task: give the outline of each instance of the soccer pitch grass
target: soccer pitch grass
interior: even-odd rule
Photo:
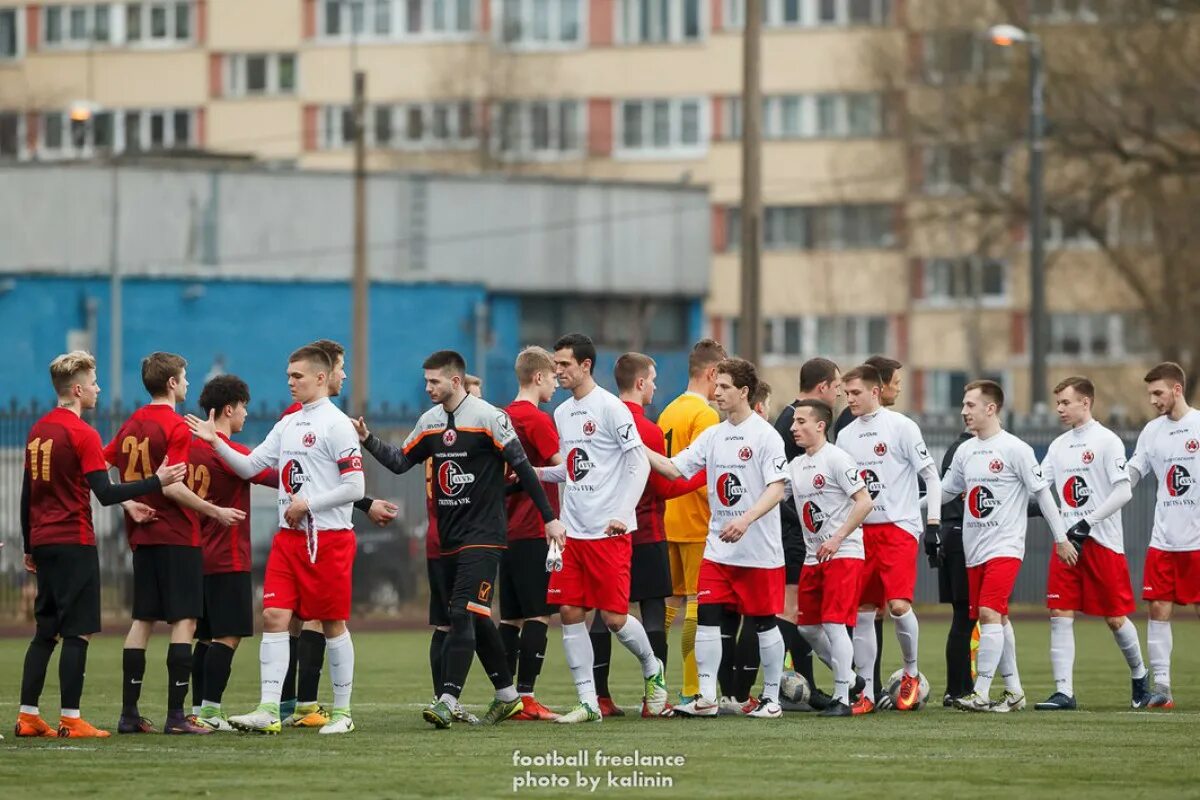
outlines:
[[[155,797],[163,794],[238,797],[560,797],[590,794],[617,797],[760,798],[795,797],[1067,797],[1171,798],[1200,795],[1200,628],[1190,610],[1175,622],[1174,668],[1176,711],[1130,711],[1128,670],[1101,621],[1077,622],[1076,692],[1083,710],[1073,713],[1033,712],[1032,705],[1052,692],[1048,656],[1048,625],[1043,621],[1017,621],[1018,655],[1030,710],[1008,715],[975,715],[940,708],[945,620],[922,622],[922,658],[937,702],[919,713],[884,712],[858,719],[823,719],[794,712],[777,721],[737,718],[640,720],[636,712],[642,689],[634,660],[615,643],[612,688],[630,716],[589,725],[507,722],[498,727],[432,730],[418,712],[431,693],[425,632],[356,633],[355,734],[326,738],[311,730],[286,730],[278,737],[225,734],[193,738],[141,735],[99,740],[14,740],[10,725],[15,721],[25,639],[0,639],[0,711],[6,738],[0,745],[0,797]],[[112,628],[90,647],[84,715],[101,727],[114,727],[119,712],[121,639]],[[225,707],[235,714],[252,709],[258,693],[257,641],[251,641],[237,655]],[[556,710],[575,702],[557,632],[553,633],[537,696]],[[161,725],[165,700],[165,628],[152,642],[141,710]],[[523,756],[574,755],[587,750],[593,765],[578,771],[600,781],[594,792],[577,786],[577,768],[514,765],[515,750]],[[595,766],[596,754],[629,755],[683,756],[683,766]],[[476,661],[464,699],[478,710],[490,697],[490,684]],[[673,786],[609,787],[608,774],[668,777]],[[534,775],[562,775],[571,788],[513,788],[527,770]],[[55,656],[42,700],[43,715],[53,722],[59,712]],[[669,672],[672,694],[678,690],[678,633],[676,629]],[[885,632],[885,666],[899,661],[890,625]],[[827,671],[818,665],[817,678],[826,689],[832,684]],[[327,673],[322,684],[323,700],[329,693]]]

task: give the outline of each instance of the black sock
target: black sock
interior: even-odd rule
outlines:
[[[57,642],[51,638],[35,637],[30,642],[25,658],[23,671],[21,693],[21,705],[37,706],[42,692],[49,663]]]
[[[947,681],[947,693],[954,697],[966,696],[972,691],[970,660],[970,648],[974,623],[969,616],[969,608],[965,605],[953,605],[953,614],[946,645]]]
[[[590,635],[594,656],[594,662],[593,675],[597,696],[603,698],[611,698],[610,688],[608,683],[612,649],[612,635],[603,620],[600,611],[596,610],[590,631]]]
[[[475,625],[472,619],[473,614],[465,610],[459,611],[451,610],[451,629],[445,641],[443,659],[443,682],[441,693],[450,695],[456,698],[460,696],[474,658],[475,650]]]
[[[721,616],[720,630],[722,654],[718,669],[718,682],[722,696],[735,697],[737,690],[737,682],[735,674],[736,654],[736,638],[741,617],[735,612],[729,609],[722,609]]]
[[[751,691],[757,677],[760,659],[758,633],[750,618],[744,618],[736,645],[735,668],[734,675],[736,694],[736,699],[743,702],[749,699]]]
[[[501,622],[498,629],[503,646],[505,657],[510,673],[516,674],[521,647],[521,627],[507,623]]]
[[[233,648],[220,642],[213,642],[208,649],[204,666],[204,679],[205,695],[193,698],[193,702],[199,704],[206,700],[220,704],[231,673],[231,667],[235,652]]]
[[[80,706],[87,660],[88,640],[78,637],[66,637],[63,641],[63,647],[60,655],[59,672],[61,703],[61,708],[78,710]]]
[[[513,673],[508,668],[508,663],[500,633],[490,617],[473,614],[475,625],[475,651],[494,688],[498,690],[513,685]]]
[[[434,628],[430,643],[429,658],[434,696],[438,696],[441,692],[443,681],[443,650],[448,632],[439,628]]]
[[[883,684],[881,678],[881,666],[883,654],[883,622],[882,618],[877,618],[874,623],[874,628],[877,644],[877,654],[873,669],[874,683],[877,698],[881,697],[886,688]]]
[[[186,643],[170,643],[168,649],[167,659],[168,681],[168,712],[182,712],[190,684],[191,660],[191,645]]]
[[[667,662],[668,650],[667,637],[665,629],[666,609],[665,598],[650,598],[639,602],[642,623],[654,654],[665,666]]]
[[[298,674],[297,699],[299,703],[315,703],[319,697],[319,685],[325,656],[326,640],[323,633],[309,630],[301,630],[297,650]]]
[[[122,701],[122,716],[137,719],[140,715],[138,706],[146,665],[145,649],[124,648],[123,653],[122,666],[123,678]]]
[[[289,661],[281,692],[281,702],[295,702],[297,693],[297,673],[299,636],[289,636]]]
[[[519,693],[532,694],[543,664],[547,647],[548,627],[546,623],[536,620],[525,620],[521,631],[520,652],[517,675],[517,689]]]
[[[192,649],[191,673],[193,706],[199,706],[206,697],[205,674],[206,657],[211,647],[208,643],[197,641]]]

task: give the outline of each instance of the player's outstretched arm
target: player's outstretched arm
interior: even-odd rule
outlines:
[[[252,480],[266,468],[277,466],[277,446],[279,426],[282,422],[276,424],[264,442],[248,455],[244,454],[233,448],[217,435],[214,419],[214,411],[210,410],[209,417],[205,420],[189,414],[184,418],[193,435],[211,445],[219,457],[243,480]],[[198,509],[193,509],[210,516],[215,515]],[[266,454],[274,452],[274,458]]]
[[[396,474],[402,474],[416,465],[419,461],[410,460],[403,449],[382,440],[376,435],[368,433],[365,439],[361,439],[364,449],[371,453],[374,458],[382,465]]]
[[[550,466],[534,468],[535,474],[540,481],[548,483],[562,483],[567,481],[567,472],[565,463],[561,462]]]
[[[181,482],[186,475],[187,465],[183,463],[171,465],[164,461],[153,476],[137,481],[113,484],[107,471],[99,470],[88,472],[85,476],[92,491],[103,506],[109,506],[121,503],[143,495],[160,492],[166,487]]]
[[[341,473],[339,484],[332,489],[307,498],[307,510],[314,513],[353,503],[365,497],[365,478],[361,469]]]
[[[242,521],[246,518],[246,513],[238,509],[219,507],[200,498],[183,483],[175,483],[162,490],[164,495],[179,505],[216,520],[224,526],[229,527]]]
[[[501,452],[503,458],[516,475],[523,489],[533,502],[538,510],[544,524],[548,526],[557,520],[544,489],[518,438],[513,437],[504,446]]]
[[[650,467],[654,472],[671,480],[676,480],[685,477],[683,473],[675,463],[664,455],[656,452],[647,446],[644,450]]]
[[[743,537],[749,526],[775,508],[783,499],[785,492],[785,481],[779,480],[769,484],[754,504],[742,515],[732,520],[723,527],[719,537],[722,541],[731,542],[737,542]]]

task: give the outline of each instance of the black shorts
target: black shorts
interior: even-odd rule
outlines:
[[[204,575],[203,579],[204,595],[204,615],[197,622],[195,639],[207,640],[231,637],[250,638],[253,634],[254,621],[251,572],[230,572]]]
[[[806,548],[802,532],[785,524],[782,528],[782,542],[784,551],[786,583],[791,586],[799,583],[801,569],[806,555]]]
[[[35,617],[38,636],[42,638],[87,636],[101,631],[100,573],[97,548],[91,545],[60,544],[36,546],[31,550],[36,569],[37,596],[35,603]]]
[[[668,545],[666,541],[635,544],[632,549],[630,580],[630,601],[635,602],[650,599],[671,597],[673,592]]]
[[[449,591],[446,585],[441,558],[426,558],[429,589],[429,601],[428,620],[430,625],[438,627],[446,627],[450,626],[449,607]]]
[[[171,623],[187,619],[198,619],[204,615],[204,588],[202,551],[200,547],[173,545],[141,545],[133,551],[134,593],[132,618],[140,621],[163,621]]]
[[[962,532],[957,529],[951,530],[943,529],[942,537],[944,553],[943,564],[938,570],[939,602],[955,605],[969,605],[969,588],[965,555],[962,544]]]
[[[453,613],[464,611],[490,618],[495,583],[502,553],[501,548],[487,547],[473,547],[448,556],[444,554],[441,559],[445,585],[449,590],[449,611],[452,619]]]
[[[546,567],[548,544],[545,537],[511,540],[500,561],[500,615],[502,620],[516,620],[547,616],[557,612],[557,608],[551,608],[546,602],[549,577]]]

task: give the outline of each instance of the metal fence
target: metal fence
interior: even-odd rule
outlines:
[[[414,470],[399,478],[367,461],[367,494],[391,500],[401,507],[397,520],[381,530],[356,512],[359,549],[354,578],[355,614],[408,615],[419,617],[425,596],[424,535],[426,520],[422,470]],[[27,432],[46,409],[14,406],[0,411],[0,542],[0,623],[31,619],[34,595],[32,578],[23,571],[19,514],[19,497]],[[126,614],[131,602],[131,558],[118,508],[104,509],[92,501],[101,563],[104,612],[114,617]],[[1031,519],[1025,560],[1014,593],[1014,602],[1042,603],[1047,571],[1053,547],[1043,519]],[[1154,504],[1154,481],[1140,483],[1124,512],[1126,547],[1135,587],[1140,586],[1145,550],[1149,540]],[[271,536],[277,527],[274,491],[255,486],[252,496],[253,562],[260,581]],[[932,455],[938,461],[960,433],[957,417],[945,416],[920,419]],[[1040,458],[1061,430],[1049,424],[1018,421],[1009,429],[1032,445]],[[411,414],[376,415],[370,422],[373,432],[390,441],[401,441],[414,422]],[[278,417],[278,409],[256,408],[239,439],[250,445],[263,438]],[[86,415],[107,442],[130,413],[130,409],[101,409]],[[920,602],[937,602],[937,575],[921,561],[916,599]],[[1121,429],[1120,434],[1131,452],[1138,431]]]

